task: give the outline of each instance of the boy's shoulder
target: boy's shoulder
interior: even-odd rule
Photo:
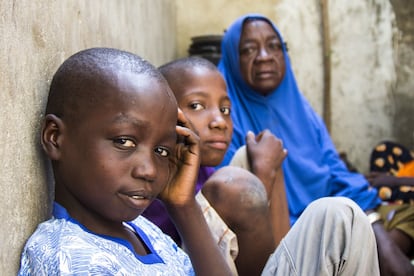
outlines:
[[[90,232],[81,225],[70,219],[64,218],[53,218],[40,224],[27,242],[22,253],[20,275],[35,275],[44,273],[61,274],[65,271],[70,274],[81,274],[92,270],[100,274],[113,275],[118,273],[135,271],[140,272],[149,272],[154,269],[156,270],[157,264],[164,266],[166,262],[171,261],[170,255],[174,255],[178,262],[175,264],[184,268],[183,263],[187,262],[186,258],[172,253],[177,250],[174,243],[164,236],[161,230],[149,221],[140,216],[129,224],[139,231],[140,235],[156,253],[141,257],[137,256],[132,252],[131,247],[125,240],[97,235]],[[192,269],[190,262],[186,269]]]
[[[30,237],[26,244],[25,248],[36,250],[36,249],[41,250],[43,254],[55,256],[58,254],[58,251],[65,251],[86,249],[91,250],[95,247],[99,249],[106,241],[110,243],[119,243],[120,239],[110,237],[96,234],[90,231],[76,221],[70,218],[58,218],[54,217],[44,222],[40,223],[34,233]],[[146,219],[141,216],[128,224],[136,226],[134,228],[142,235],[146,236],[147,239],[151,241],[164,234],[160,231],[156,226]]]

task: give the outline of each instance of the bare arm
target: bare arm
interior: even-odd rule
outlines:
[[[183,138],[183,142],[178,144],[177,149],[176,172],[167,186],[159,196],[162,201],[166,204],[169,214],[175,223],[186,247],[195,271],[197,275],[231,275],[231,271],[220,252],[218,247],[213,238],[199,206],[195,199],[195,184],[199,168],[200,157],[200,153],[198,137],[190,130],[185,127],[177,126],[177,134]],[[179,112],[179,120],[184,126],[188,125],[187,121],[181,112]]]
[[[287,157],[287,152],[283,147],[282,141],[267,130],[266,130],[255,136],[250,131],[246,137],[246,143],[249,161],[252,171],[264,184],[268,195],[273,235],[274,235],[275,244],[278,245],[280,241],[290,229],[289,214],[282,167],[281,167],[283,160]]]
[[[290,228],[289,212],[285,188],[283,171],[280,167],[277,172],[277,176],[272,190],[270,204],[270,210],[271,222],[274,235],[275,244],[278,245],[283,237],[286,235]]]
[[[375,235],[377,243],[378,253],[381,275],[414,275],[414,266],[411,265],[411,260],[406,256],[410,254],[413,243],[412,239],[400,230],[394,229],[388,232],[384,227],[383,223],[379,220],[372,225]],[[414,186],[414,178],[408,177],[398,177],[380,172],[372,172],[365,176],[372,186],[378,188],[382,186],[394,187],[405,186]],[[371,213],[375,210],[367,210],[367,214]]]
[[[372,226],[374,231],[377,243],[379,262],[380,267],[381,275],[414,275],[414,266],[412,266],[411,261],[397,245],[392,237],[392,233],[387,232],[384,228],[382,222],[375,222]],[[404,242],[411,243],[407,235],[408,240]],[[402,234],[399,230],[396,230],[398,234]]]
[[[405,186],[409,186],[413,187],[414,185],[414,177],[398,177],[384,173],[372,172],[369,174],[365,176],[373,187],[388,186],[392,187]]]

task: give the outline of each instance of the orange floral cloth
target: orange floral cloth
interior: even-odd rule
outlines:
[[[411,161],[407,163],[402,165],[398,171],[396,175],[396,176],[401,177],[414,177],[414,160]]]

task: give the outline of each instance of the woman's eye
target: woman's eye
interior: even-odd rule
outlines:
[[[163,157],[168,157],[170,154],[169,150],[166,149],[162,147],[157,147],[156,149],[155,147],[155,152],[159,155]]]
[[[191,109],[196,110],[200,110],[204,108],[202,104],[198,103],[191,103],[190,105]]]
[[[243,55],[250,55],[256,52],[256,47],[250,46],[245,46],[247,47],[242,47],[240,50],[240,54]]]
[[[231,108],[229,107],[223,107],[220,109],[223,114],[226,115],[230,115],[231,111]]]
[[[280,41],[271,41],[273,42],[269,42],[268,47],[270,50],[274,50],[277,51],[282,50],[282,45],[278,42]]]
[[[136,147],[136,143],[132,140],[128,138],[117,138],[113,140],[114,143],[119,146],[125,148],[131,148]]]

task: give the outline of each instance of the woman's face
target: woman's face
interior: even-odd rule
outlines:
[[[239,45],[240,65],[241,74],[243,78],[250,87],[262,95],[266,95],[274,90],[281,82],[285,73],[285,65],[282,47],[282,45],[277,34],[270,24],[263,20],[249,20],[244,23]]]

